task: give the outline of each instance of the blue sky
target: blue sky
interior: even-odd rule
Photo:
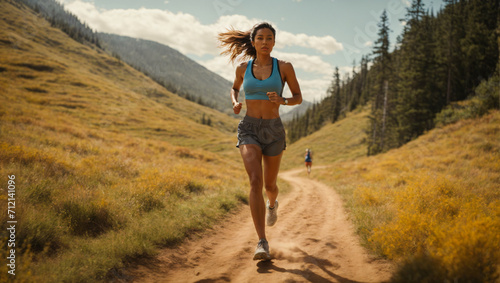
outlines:
[[[319,101],[325,94],[332,77],[334,68],[338,67],[344,73],[352,71],[354,59],[358,65],[362,55],[370,54],[377,38],[378,24],[382,10],[386,10],[390,20],[391,36],[391,44],[394,44],[404,25],[400,20],[404,18],[411,0],[252,0],[143,0],[139,1],[125,0],[57,0],[65,5],[66,9],[75,14],[92,28],[98,31],[112,33],[156,41],[171,46],[211,70],[232,81],[235,66],[227,62],[229,58],[218,55],[221,50],[217,47],[216,34],[231,26],[246,31],[259,21],[267,21],[273,24],[277,30],[276,46],[273,51],[273,56],[290,62],[294,65],[304,98],[309,101]],[[441,0],[424,0],[425,8],[433,8],[436,13],[443,5]]]

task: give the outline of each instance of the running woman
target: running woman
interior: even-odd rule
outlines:
[[[311,171],[312,165],[312,153],[310,149],[306,149],[305,160],[305,165],[308,173],[308,177]]]
[[[279,106],[284,105],[296,105],[302,103],[302,94],[292,64],[272,57],[271,53],[275,44],[276,31],[270,24],[265,22],[257,24],[249,31],[241,31],[232,29],[218,35],[221,45],[224,49],[221,54],[229,54],[232,62],[239,58],[244,60],[251,59],[238,65],[235,72],[235,78],[230,94],[234,113],[239,114],[242,108],[242,104],[239,100],[239,92],[242,85],[245,93],[246,116],[239,122],[237,136],[238,140],[237,144],[250,182],[249,202],[252,217],[259,241],[253,257],[254,260],[270,260],[269,245],[266,237],[265,226],[272,226],[277,222],[278,196],[277,177],[283,152],[286,148],[285,131],[279,115]],[[286,82],[293,96],[286,98],[282,96],[282,91]],[[263,186],[264,186],[268,200],[266,205],[263,196]]]

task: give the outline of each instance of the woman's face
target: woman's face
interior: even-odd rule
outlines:
[[[275,42],[274,34],[273,33],[270,29],[266,28],[262,28],[258,30],[252,43],[257,53],[266,54],[270,54],[274,46]]]

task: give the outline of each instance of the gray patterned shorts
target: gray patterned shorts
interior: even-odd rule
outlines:
[[[284,127],[280,118],[272,119],[262,119],[245,116],[240,122],[238,126],[238,132],[237,134],[238,142],[236,146],[238,149],[240,145],[255,144],[259,146],[262,150],[263,155],[270,156],[278,156],[286,147],[286,135]]]

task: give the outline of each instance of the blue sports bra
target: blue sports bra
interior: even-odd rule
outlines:
[[[263,80],[256,79],[253,73],[253,68],[252,68],[254,60],[250,60],[247,65],[246,71],[244,77],[243,87],[245,94],[246,100],[269,100],[266,92],[275,92],[282,96],[283,87],[283,83],[281,77],[279,69],[278,61],[276,58],[272,58],[272,70],[271,74],[267,79]]]

